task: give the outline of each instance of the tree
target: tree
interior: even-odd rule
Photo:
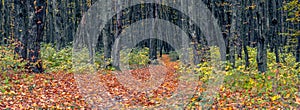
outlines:
[[[3,25],[4,15],[3,17],[4,13],[4,6],[2,5],[4,5],[2,1],[3,0],[1,0],[0,7],[0,45],[3,44],[3,40],[4,36],[3,38],[4,34],[3,36],[4,31],[2,25],[3,27],[2,23]]]
[[[246,31],[247,31],[247,27],[246,26],[248,25],[245,25],[250,23],[248,22],[247,21],[246,16],[247,12],[245,6],[246,8],[246,2],[244,1],[240,4],[242,4],[242,16],[241,14],[242,20],[242,25],[243,23],[241,33],[243,48],[244,52],[245,66],[245,67],[249,67],[249,56],[247,46],[247,37],[248,39],[247,35],[248,35]]]
[[[279,53],[279,43],[278,28],[278,24],[277,15],[278,17],[277,10],[278,10],[277,8],[277,4],[276,2],[278,1],[272,0],[269,5],[270,6],[272,7],[269,9],[273,10],[270,12],[273,14],[269,14],[272,16],[268,17],[271,25],[270,26],[270,34],[268,35],[272,35],[270,37],[271,41],[271,45],[274,46],[274,50],[276,57],[276,62],[278,63],[280,62]],[[271,50],[273,50],[272,47]]]
[[[261,72],[266,72],[267,70],[267,45],[266,40],[267,40],[266,36],[267,32],[266,21],[267,17],[266,16],[266,3],[265,1],[261,1],[257,3],[258,7],[258,11],[256,13],[257,17],[258,29],[258,34],[256,34],[258,38],[257,41],[257,54],[256,61],[257,59],[258,70]]]
[[[42,66],[42,62],[40,59],[40,44],[42,40],[44,32],[44,27],[45,13],[46,13],[45,9],[46,4],[45,0],[37,0],[32,3],[30,7],[34,9],[30,12],[35,14],[31,22],[32,23],[32,27],[30,31],[29,42],[33,44],[30,45],[29,52],[29,61],[32,63],[31,68],[32,72],[40,73],[43,72]]]
[[[9,2],[11,1],[6,1],[8,2],[4,2],[4,10],[3,8],[4,12],[3,10],[4,17],[3,30],[6,30],[2,33],[4,33],[3,36],[4,34],[3,38],[4,36],[4,41],[3,40],[4,44],[7,44],[7,40],[5,40],[6,39],[8,39],[10,35],[11,31],[10,32],[11,28],[10,30],[11,15],[10,13],[11,5]]]
[[[297,38],[298,44],[297,42],[296,53],[296,61],[299,62],[300,62],[300,27],[299,29],[300,25],[300,4],[298,0],[293,0],[289,2],[284,6],[284,10],[288,12],[289,14],[287,15],[289,15],[287,19],[287,21],[288,21],[295,24],[295,25],[299,25],[297,26],[295,27],[297,28],[294,28],[292,33],[287,33],[291,36],[296,36]]]
[[[16,19],[15,24],[16,22],[15,34],[16,38],[20,40],[21,42],[21,44],[17,47],[17,53],[20,54],[23,59],[27,59],[27,48],[28,40],[27,42],[28,30],[27,32],[28,24],[28,17],[27,8],[26,1],[24,0],[19,0],[15,2],[16,8]]]
[[[235,40],[237,36],[237,26],[236,26],[238,21],[236,20],[238,20],[237,13],[238,4],[237,4],[236,0],[232,0],[232,18],[231,27],[229,31],[229,36],[230,36],[229,40],[230,38],[229,42],[230,50],[229,48],[230,53],[229,51],[230,55],[230,62],[233,68],[235,68],[235,53],[236,55],[235,49],[236,51],[235,44]]]

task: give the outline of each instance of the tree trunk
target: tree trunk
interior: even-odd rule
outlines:
[[[33,6],[30,8],[34,8],[33,13],[35,13],[35,15],[33,19],[33,24],[31,32],[32,32],[32,36],[29,37],[32,37],[30,42],[32,43],[32,47],[30,48],[29,57],[29,61],[31,62],[32,66],[31,68],[32,72],[39,73],[43,72],[42,66],[42,62],[40,59],[40,44],[43,37],[44,28],[45,12],[46,5],[45,0],[36,0],[34,4],[30,5]]]
[[[236,14],[237,18],[236,31],[237,37],[235,43],[235,45],[237,49],[237,57],[240,59],[242,59],[242,49],[243,51],[242,43],[241,34],[243,23],[242,15],[244,8],[243,8],[241,3],[243,2],[236,2],[237,4],[237,16]]]
[[[243,22],[241,34],[243,47],[244,53],[245,67],[248,68],[250,63],[249,62],[249,58],[247,46],[248,43],[247,40],[249,34],[246,34],[249,32],[245,32],[248,30],[247,24],[249,24],[248,18],[245,16],[249,13],[244,9],[242,11],[242,24]],[[242,3],[242,7],[246,7],[246,3],[248,2],[243,1]]]
[[[58,3],[60,3],[59,5],[59,9],[58,9],[57,4],[57,0],[53,0],[52,2],[52,6],[54,11],[52,17],[53,15],[53,19],[54,33],[56,46],[56,50],[60,50],[62,42],[62,23],[63,25],[62,18],[62,12],[60,12],[64,10],[58,10],[60,9],[62,9],[62,4],[61,0],[58,0]]]
[[[10,35],[10,25],[11,19],[10,16],[11,18],[10,11],[11,7],[10,9],[10,3],[9,2],[11,1],[4,1],[4,16],[5,14],[4,19],[4,44],[7,44],[8,43],[7,40]]]
[[[257,38],[258,36],[257,42],[258,40],[257,51],[257,56],[256,61],[257,59],[258,70],[261,72],[266,72],[267,70],[267,58],[266,41],[266,29],[267,31],[265,24],[266,24],[266,20],[265,16],[266,14],[264,10],[265,2],[259,2],[258,4],[257,2],[258,8],[257,15],[258,27],[259,25],[258,30],[258,34]]]
[[[3,9],[4,11],[4,7],[2,3],[3,3],[2,0],[0,0],[1,4],[0,2],[0,45],[4,44],[3,43],[3,39],[4,37],[3,32],[4,34],[4,29],[2,28],[3,24],[4,16],[3,17],[4,14]]]
[[[14,1],[14,11],[15,9],[14,13],[15,12],[13,16],[14,16],[14,27],[15,25],[14,29],[15,35],[14,33],[15,40],[19,41],[22,34],[25,35],[22,32],[22,27],[24,23],[22,21],[22,10],[20,4],[21,6],[21,0],[20,1],[18,0],[19,1]],[[17,46],[16,44],[15,51],[18,55],[20,52],[21,45],[19,43]]]
[[[162,58],[163,50],[163,41],[159,41],[158,43],[159,47],[159,52],[160,54],[159,53],[160,58]]]
[[[299,62],[300,62],[300,35],[298,35],[297,38],[297,42],[296,55],[296,61]],[[297,25],[296,29],[299,30],[300,30],[300,24],[297,24]],[[299,65],[298,66],[299,68]]]
[[[55,32],[54,29],[55,29],[54,26],[54,17],[55,17],[54,15],[55,11],[52,4],[53,4],[54,0],[47,0],[47,9],[49,13],[47,14],[48,22],[47,21],[48,29],[47,27],[48,31],[47,33],[46,40],[43,42],[50,43],[54,43],[52,44],[56,43],[54,41],[54,36],[55,38],[54,33]]]
[[[80,0],[75,0],[75,19],[74,17],[75,21],[75,27],[78,27],[82,16],[80,4]],[[76,32],[76,29],[75,30]]]
[[[156,60],[157,58],[157,43],[156,39],[151,38],[150,41],[150,53],[149,51],[150,57],[149,55],[150,60]]]
[[[274,49],[276,50],[274,50],[276,58],[276,62],[278,63],[280,62],[279,53],[279,42],[280,44],[279,39],[279,37],[277,33],[278,33],[278,23],[277,16],[277,12],[278,8],[277,10],[277,5],[275,0],[271,0],[272,2],[272,6],[271,4],[272,8],[272,17],[268,17],[272,19],[271,20],[272,28],[270,30],[272,31],[271,34],[272,35],[274,44],[273,44],[275,48]]]
[[[18,48],[18,52],[21,56],[23,59],[27,59],[27,49],[28,43],[27,39],[28,33],[27,29],[28,27],[28,20],[27,16],[28,17],[26,1],[25,0],[21,0],[15,5],[18,5],[17,10],[18,15],[17,18],[17,23],[18,27],[16,33],[18,33],[17,36],[19,39],[21,43]]]
[[[234,42],[236,38],[237,34],[236,26],[237,20],[237,7],[236,0],[233,0],[232,3],[233,7],[232,5],[232,20],[231,27],[229,31],[230,36],[229,41],[230,39],[229,43],[230,47],[229,46],[230,50],[229,50],[230,52],[230,62],[233,68],[235,68],[235,46]]]
[[[121,41],[118,37],[114,42],[116,47],[114,48],[115,47],[111,47],[115,49],[111,51],[114,51],[115,53],[113,55],[113,66],[117,68],[117,69],[121,69],[119,68],[120,58],[120,53],[121,45]],[[117,37],[119,33],[120,31],[121,33],[120,26],[121,28],[123,24],[121,23],[123,23],[122,20],[123,22],[122,15],[124,13],[119,13],[118,15],[117,13],[117,20],[116,24],[114,28],[115,28],[116,32],[114,36]],[[116,2],[115,5],[118,6],[121,4],[119,1],[114,1]],[[121,7],[120,7],[121,9],[123,8]],[[115,9],[118,10],[120,9]]]
[[[296,53],[296,61],[299,62],[300,62],[300,36],[298,36],[297,39],[298,41]]]
[[[149,59],[152,60],[156,60],[157,58],[157,40],[152,38],[150,38],[150,40],[149,44],[150,44],[149,48],[150,50],[149,55]],[[154,18],[154,22],[152,24],[152,30],[154,31],[150,32],[150,37],[156,37],[154,38],[158,37],[156,35],[157,30],[156,25],[156,21]],[[153,17],[153,18],[158,16],[157,13],[157,8],[156,6],[151,9],[148,10],[152,10],[150,11],[155,12],[153,13],[150,12],[148,13],[153,15],[149,15]]]
[[[252,5],[254,5],[253,0],[250,0],[246,3],[249,3],[246,5],[250,6],[248,10],[249,10],[247,19],[248,19],[249,26],[248,29],[248,41],[249,39],[248,44],[248,46],[255,47],[256,42],[255,42],[256,40],[254,36],[255,36],[255,29],[256,31],[255,27],[255,23],[254,19],[255,11],[254,12],[255,7]]]

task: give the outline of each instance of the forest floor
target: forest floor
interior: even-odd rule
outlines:
[[[0,84],[0,109],[10,108],[13,109],[33,109],[44,108],[67,109],[88,109],[93,107],[93,105],[105,106],[111,108],[117,108],[122,107],[129,108],[133,108],[137,106],[142,106],[147,107],[156,106],[164,103],[162,99],[172,96],[175,91],[178,91],[178,82],[175,68],[179,64],[176,62],[171,62],[169,57],[164,54],[160,61],[164,65],[151,65],[146,68],[142,68],[120,72],[104,71],[100,71],[93,75],[87,74],[77,74],[61,72],[40,74],[35,74],[21,73],[17,74],[12,72],[6,74],[5,78],[2,73],[0,76],[1,81]],[[264,102],[258,105],[252,105],[258,100],[262,100],[262,97],[249,94],[249,97],[240,95],[248,92],[245,90],[239,91],[219,90],[220,96],[230,100],[218,100],[214,102],[214,108],[218,106],[222,108],[232,109],[245,108],[257,108],[264,107],[271,108],[275,105],[281,105],[284,107],[289,107],[289,105],[284,103],[280,100],[276,100],[268,102]],[[151,80],[152,77],[161,77],[156,75],[160,75],[165,72],[165,78],[156,86],[157,79]],[[144,90],[153,86],[156,88],[147,92],[139,91],[137,90]],[[203,92],[204,88],[197,88],[197,92]],[[146,85],[132,86],[137,83],[145,84]],[[198,87],[202,86],[200,81]],[[122,76],[120,73],[127,74]],[[190,100],[198,99],[195,97]],[[186,86],[187,89],[192,87]],[[133,76],[131,78],[127,75]],[[132,80],[125,80],[129,78]],[[196,102],[195,106],[197,106]]]
[[[136,105],[145,106],[149,106],[157,104],[160,98],[169,97],[176,89],[178,81],[174,73],[177,70],[173,67],[179,63],[175,62],[170,62],[170,58],[166,55],[164,55],[159,61],[165,65],[148,66],[147,68],[140,68],[138,69],[125,71],[125,73],[130,72],[134,79],[140,82],[144,82],[150,79],[150,68],[153,75],[158,75],[163,72],[166,73],[165,78],[157,88],[146,93],[135,89],[124,87],[116,76],[118,72],[113,74],[109,71],[100,71],[95,75],[97,77],[86,74],[77,75],[70,73],[59,72],[53,73],[38,74],[18,73],[20,74],[10,73],[5,75],[9,77],[0,76],[1,80],[4,80],[1,82],[0,100],[0,109],[11,108],[27,109],[32,108],[62,108],[66,109],[81,108],[90,108],[92,104],[102,105],[106,102],[107,106],[112,103],[108,101],[116,101],[120,104],[128,107]],[[155,82],[149,81],[145,87],[153,84]],[[92,96],[92,95],[101,95],[97,98]],[[105,99],[104,94],[108,94]],[[138,88],[144,88],[143,86]]]

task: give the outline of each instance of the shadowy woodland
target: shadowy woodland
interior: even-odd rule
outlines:
[[[91,52],[92,49],[88,48],[87,52],[94,57],[89,63],[98,69],[99,83],[106,85],[113,99],[119,102],[122,108],[129,109],[137,106],[154,107],[164,105],[163,99],[171,96],[178,86],[177,73],[194,74],[197,79],[197,91],[186,105],[177,107],[184,109],[199,109],[203,108],[218,109],[299,109],[300,103],[300,1],[296,0],[202,0],[217,20],[225,43],[225,48],[220,50],[214,37],[207,39],[198,27],[189,22],[190,18],[179,11],[161,4],[141,4],[125,9],[107,22],[103,32],[99,35],[98,42],[95,47],[95,53]],[[73,67],[72,56],[77,27],[85,20],[84,15],[97,0],[1,0],[0,9],[0,109],[89,109],[93,108],[79,91],[79,86],[74,78],[75,71]],[[189,36],[192,40],[188,44],[197,49],[185,48],[190,55],[195,54],[199,56],[192,56],[190,61],[179,60],[185,57],[183,51],[177,51],[175,47],[161,39],[150,38],[137,43],[134,47],[128,50],[118,50],[118,55],[112,54],[114,39],[126,28],[138,21],[151,18],[160,18],[178,26],[186,32],[192,30],[196,32],[195,37]],[[166,72],[166,80],[155,90],[151,91],[151,95],[127,89],[117,80],[113,72],[118,72],[122,63],[128,63],[132,75],[138,80],[144,81],[150,78],[149,68]],[[213,100],[208,102],[211,106],[203,104],[204,91],[208,88],[208,84],[216,68],[212,62],[211,55],[222,54],[222,50],[226,56],[220,59],[224,62],[222,68],[225,82],[216,90],[217,94]],[[166,36],[165,38],[173,42],[180,42],[180,38]],[[111,33],[108,37],[104,38],[102,33]],[[79,69],[85,70],[88,66]],[[89,87],[88,83],[84,86]]]

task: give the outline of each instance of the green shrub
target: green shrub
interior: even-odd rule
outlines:
[[[9,44],[6,46],[1,45],[0,48],[0,68],[1,72],[5,73],[9,71],[20,72],[24,71],[26,69],[25,67],[28,62],[29,61],[23,60],[20,56],[20,55],[15,52],[15,48],[18,47],[16,46],[21,44],[21,43],[13,39],[8,40]]]
[[[59,71],[74,72],[78,73],[89,72],[89,73],[93,71],[94,71],[105,63],[103,54],[100,54],[100,52],[97,52],[94,58],[94,64],[90,64],[89,52],[87,48],[84,48],[74,54],[73,52],[73,48],[70,46],[68,46],[58,51],[56,50],[52,44],[42,44],[41,52],[41,56],[43,63],[43,68],[44,68],[46,72],[55,72]]]
[[[130,69],[145,67],[149,64],[147,63],[150,62],[149,55],[148,57],[149,53],[149,48],[132,48],[134,49],[129,49],[121,50],[120,55],[120,60],[122,64],[126,65],[128,64]]]
[[[280,61],[283,63],[276,63],[275,54],[269,51],[268,52],[268,71],[264,73],[259,73],[257,69],[256,56],[256,48],[248,48],[249,54],[249,60],[250,64],[248,68],[245,67],[245,63],[244,59],[236,59],[236,68],[232,69],[228,62],[225,66],[226,72],[220,73],[215,74],[225,74],[224,83],[220,89],[229,91],[233,92],[238,91],[250,91],[246,93],[242,93],[242,97],[248,97],[250,93],[252,96],[261,97],[262,101],[266,102],[271,101],[282,99],[285,103],[289,103],[293,102],[292,94],[298,91],[298,88],[300,84],[300,76],[299,78],[300,69],[296,68],[298,64],[295,59],[292,53],[281,54],[281,59],[284,54],[286,62]],[[205,62],[198,65],[198,67],[189,67],[182,64],[180,66],[180,71],[189,73],[196,72],[202,82],[207,83],[212,77],[213,71],[216,67],[213,62]],[[217,51],[211,51],[211,54],[216,54]],[[260,94],[264,94],[269,97],[264,97]],[[217,49],[219,48],[215,48],[213,50]],[[259,102],[254,102],[255,104]]]
[[[67,71],[72,69],[72,47],[67,47],[62,49],[58,51],[51,45],[53,44],[42,44],[41,52],[41,56],[43,63],[43,68],[44,68],[46,72],[61,71]]]
[[[169,51],[169,56],[171,61],[177,61],[179,58],[179,56],[176,51],[171,51],[170,53]]]

